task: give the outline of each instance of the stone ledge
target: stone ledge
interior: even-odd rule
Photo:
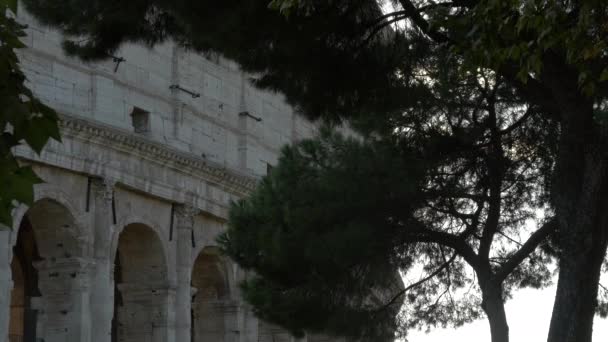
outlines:
[[[251,175],[235,170],[229,169],[219,164],[207,161],[142,137],[137,136],[133,133],[101,123],[60,114],[60,127],[63,134],[77,139],[89,141],[96,138],[105,146],[118,150],[127,151],[132,154],[152,160],[167,167],[183,172],[198,175],[202,179],[213,182],[237,193],[244,194],[250,193],[254,189],[258,179]]]

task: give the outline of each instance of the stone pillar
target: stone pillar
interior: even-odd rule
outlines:
[[[92,280],[91,302],[94,309],[91,312],[90,318],[92,327],[92,342],[110,342],[111,338],[111,322],[113,317],[114,293],[113,276],[112,271],[113,260],[111,260],[111,241],[115,229],[112,214],[112,201],[115,182],[108,179],[102,180],[94,180],[92,183],[92,206],[94,211],[92,214],[93,223],[94,244],[93,251],[95,263],[95,270],[92,274],[91,282]]]
[[[110,179],[97,179],[92,181],[91,187],[93,210],[92,216],[93,222],[93,232],[94,238],[93,255],[95,262],[95,270],[91,276],[91,302],[93,309],[90,316],[93,333],[91,337],[91,342],[110,342],[112,335],[112,317],[114,313],[114,278],[112,273],[113,265],[111,246],[112,237],[115,229],[112,214],[112,200],[114,193],[115,182]]]
[[[224,321],[224,342],[239,342],[241,330],[239,324],[238,315],[239,317],[240,306],[237,302],[233,301],[220,301],[217,305],[216,312],[220,313],[223,317]]]
[[[173,138],[177,141],[179,141],[179,127],[182,120],[183,112],[182,104],[179,97],[179,89],[171,89],[171,105],[173,113]],[[171,57],[171,85],[179,85],[180,81],[179,68],[180,48],[179,44],[175,43],[173,45]]]
[[[38,271],[39,277],[39,285],[42,295],[41,302],[31,304],[37,307],[41,315],[39,331],[41,332],[40,337],[46,342],[67,342],[76,341],[89,342],[91,338],[91,323],[89,315],[91,311],[90,300],[90,273],[94,269],[92,261],[82,258],[71,257],[67,258],[50,259],[37,262],[34,265]]]
[[[188,205],[181,205],[176,209],[177,251],[177,256],[176,261],[177,265],[177,282],[175,310],[176,330],[176,342],[191,342],[191,312],[192,292],[191,283],[192,261],[192,231],[194,223],[194,217],[199,211],[193,207]]]
[[[12,283],[12,277],[10,264],[12,259],[11,232],[10,228],[0,225],[0,342],[8,342],[8,336],[10,316],[10,310]]]
[[[168,320],[168,309],[174,301],[175,293],[174,289],[169,288],[152,284],[119,284],[118,287],[123,299],[123,305],[117,309],[121,324],[118,333],[120,341],[127,342],[139,342],[143,341],[152,342],[167,342],[174,341]]]
[[[241,303],[240,308],[238,313],[239,331],[240,331],[239,338],[239,342],[258,342],[258,319],[253,313],[250,307],[244,303]]]

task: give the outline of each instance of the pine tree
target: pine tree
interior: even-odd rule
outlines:
[[[427,84],[436,81],[420,74],[426,63],[441,53],[448,53],[461,60],[470,72],[492,72],[514,92],[531,112],[523,118],[522,123],[543,122],[542,131],[557,141],[550,199],[558,224],[559,282],[548,341],[590,341],[600,273],[608,242],[608,211],[604,210],[608,200],[606,124],[606,104],[608,69],[606,52],[608,3],[598,0],[548,0],[530,1],[462,0],[441,2],[400,0],[390,2],[398,6],[394,12],[383,14],[375,0],[314,1],[310,0],[274,0],[269,10],[267,0],[186,1],[134,0],[127,2],[92,0],[53,1],[28,0],[30,7],[44,22],[61,27],[66,33],[90,38],[82,45],[72,42],[66,44],[68,51],[86,58],[102,58],[126,41],[142,41],[152,45],[170,37],[196,50],[219,53],[238,62],[247,71],[255,72],[259,86],[284,92],[290,102],[304,114],[332,121],[348,118],[360,128],[380,130],[386,135],[399,123],[436,113],[412,110],[433,107]],[[553,143],[540,139],[537,143],[549,148]],[[557,133],[551,130],[559,124]]]
[[[459,325],[477,318],[484,311],[490,323],[493,341],[508,341],[508,326],[503,303],[515,287],[544,287],[551,278],[547,265],[552,255],[547,239],[555,232],[556,222],[550,217],[524,241],[518,241],[527,220],[534,218],[535,209],[548,205],[547,191],[554,155],[556,126],[543,121],[526,121],[535,109],[524,106],[510,88],[490,74],[471,73],[462,79],[457,63],[429,61],[424,74],[441,81],[428,86],[428,103],[417,106],[390,129],[397,133],[348,139],[328,129],[319,138],[305,141],[284,149],[278,164],[250,198],[241,201],[231,209],[229,228],[220,241],[226,253],[242,266],[258,275],[243,285],[244,295],[261,317],[290,328],[296,334],[323,330],[364,340],[392,340],[395,329],[403,337],[409,328]],[[394,276],[399,270],[409,279],[420,272],[419,265],[424,265],[422,278],[400,287]]]

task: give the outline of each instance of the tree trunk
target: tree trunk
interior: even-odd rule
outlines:
[[[558,222],[559,244],[559,280],[548,338],[548,342],[590,342],[592,338],[592,329],[597,299],[598,286],[602,262],[606,252],[608,224],[608,163],[605,139],[594,123],[592,106],[579,103],[579,106],[564,106],[569,113],[562,116],[559,152],[555,173],[554,200]]]
[[[491,342],[509,342],[509,328],[507,323],[505,310],[504,308],[504,304],[501,298],[488,302],[484,309],[489,321],[490,326],[491,338]]]
[[[590,238],[586,238],[586,242],[579,243],[578,254],[572,250],[564,252],[559,264],[560,268],[558,285],[548,338],[548,342],[591,342],[593,322],[597,300],[597,296],[601,265],[606,248],[605,240]],[[588,250],[582,250],[581,246],[588,246]]]
[[[481,280],[480,283],[483,298],[482,303],[482,307],[487,316],[490,325],[491,339],[492,342],[509,342],[509,332],[502,294],[502,286],[490,280],[486,281]]]
[[[598,287],[602,263],[606,254],[608,226],[608,191],[606,191],[607,166],[605,161],[594,164],[594,168],[587,167],[584,184],[584,194],[575,201],[577,215],[564,219],[559,216],[560,246],[559,276],[558,285],[548,338],[548,342],[592,342],[592,329],[597,300]]]

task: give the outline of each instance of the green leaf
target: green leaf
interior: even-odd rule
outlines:
[[[21,203],[24,203],[29,205],[33,203],[34,195],[33,185],[43,182],[33,171],[30,166],[26,166],[18,168],[12,178],[10,183],[6,184],[3,192],[7,194],[12,198]]]
[[[55,111],[39,102],[25,84],[26,78],[20,68],[19,59],[14,50],[25,46],[18,37],[26,36],[23,27],[12,17],[6,14],[7,10],[17,13],[17,0],[0,0],[0,41],[4,44],[0,44],[0,128],[2,132],[0,139],[0,223],[8,226],[12,225],[11,212],[18,203],[31,204],[34,199],[34,185],[43,181],[35,173],[30,166],[20,166],[11,149],[24,141],[39,154],[50,137],[60,141],[58,122],[58,117]],[[28,99],[24,100],[24,94]]]
[[[57,128],[55,123],[48,119],[43,117],[36,117],[29,122],[27,128],[24,133],[24,138],[28,144],[35,152],[40,153],[46,144],[51,135],[55,135],[59,133],[56,132]]]
[[[16,14],[17,13],[18,5],[18,0],[0,0],[0,5],[7,8]]]

